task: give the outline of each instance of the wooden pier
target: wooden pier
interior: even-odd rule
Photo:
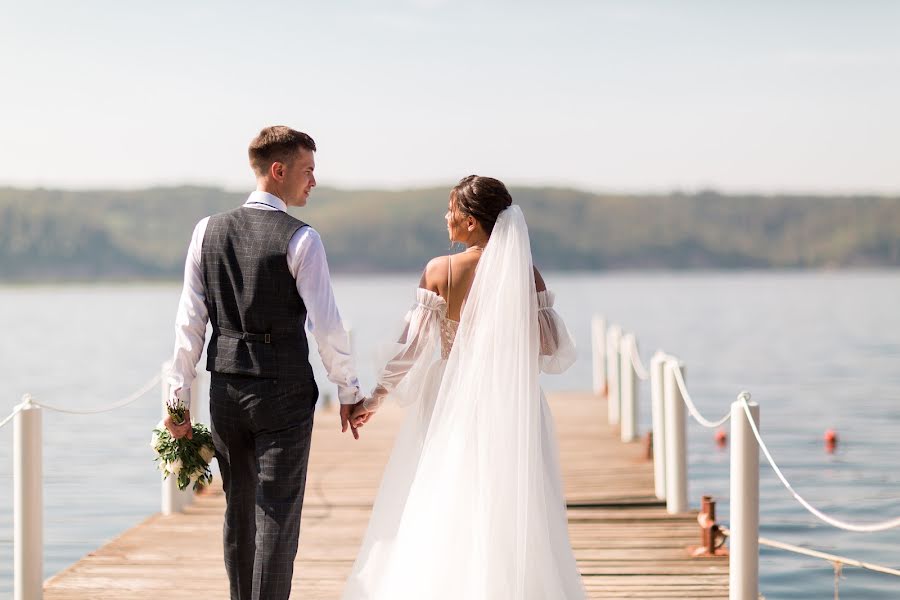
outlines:
[[[700,543],[696,513],[672,516],[654,496],[652,467],[642,443],[622,444],[616,429],[606,424],[606,402],[588,393],[551,394],[550,403],[555,417],[569,512],[569,529],[574,550],[589,598],[728,598],[728,562],[726,558],[690,559],[685,546]],[[225,498],[219,488],[198,497],[185,513],[171,516],[154,515],[45,582],[45,600],[228,599],[228,586],[222,558],[221,533]],[[363,429],[360,442],[340,433],[336,411],[317,414],[301,533],[301,541],[294,574],[294,597],[306,600],[339,598],[364,532],[377,486],[401,419],[400,410],[386,407]]]

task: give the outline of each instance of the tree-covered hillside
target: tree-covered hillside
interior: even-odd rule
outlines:
[[[609,195],[554,188],[516,188],[511,191],[528,219],[536,262],[545,269],[822,268],[900,266],[900,198],[868,197],[727,196],[714,193],[655,195]],[[212,188],[179,187],[126,191],[81,191],[0,189],[0,280],[114,279],[179,277],[192,226],[202,217],[240,204],[246,195]],[[317,187],[307,208],[291,211],[322,232],[333,272],[407,271],[419,269],[429,257],[449,251],[444,220],[449,187],[398,191],[344,191]]]

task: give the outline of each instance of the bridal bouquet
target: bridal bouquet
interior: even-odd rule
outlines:
[[[193,489],[198,490],[212,482],[212,476],[209,465],[215,454],[211,433],[205,424],[197,423],[192,426],[192,440],[185,437],[174,439],[162,420],[152,431],[151,446],[158,456],[155,458],[164,480],[171,475],[177,477],[178,490],[184,490],[193,480]],[[185,416],[185,407],[180,401],[170,400],[167,404],[167,411],[176,424],[183,423]]]

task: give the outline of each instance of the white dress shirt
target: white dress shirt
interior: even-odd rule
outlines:
[[[335,303],[325,251],[319,234],[310,226],[299,228],[289,242],[286,258],[291,275],[295,278],[297,290],[307,308],[306,327],[315,337],[320,355],[330,380],[338,386],[338,396],[341,404],[353,404],[362,398],[350,349],[350,341]],[[209,217],[205,217],[195,226],[185,262],[184,284],[176,316],[174,357],[168,380],[174,395],[190,408],[190,387],[196,376],[196,366],[202,353],[209,316],[205,302],[206,293],[201,266],[201,249]],[[264,191],[253,191],[243,206],[255,209],[287,211],[286,204],[279,198]]]

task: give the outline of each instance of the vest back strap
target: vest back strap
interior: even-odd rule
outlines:
[[[226,337],[238,339],[245,341],[260,342],[267,344],[283,339],[288,339],[289,336],[279,335],[275,335],[268,333],[254,333],[238,331],[224,328],[218,328],[219,334]]]

